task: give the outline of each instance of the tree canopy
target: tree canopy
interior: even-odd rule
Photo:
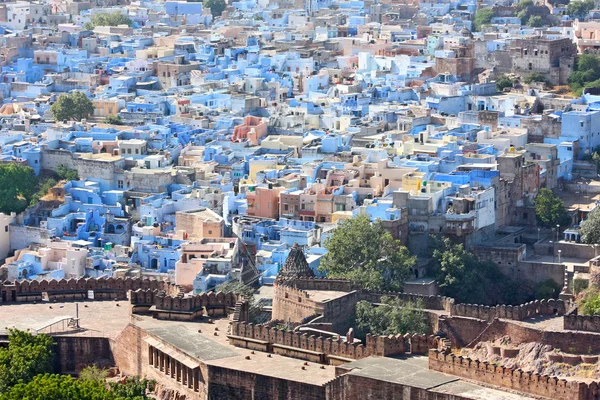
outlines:
[[[104,118],[104,123],[108,124],[117,125],[124,125],[124,123],[122,119],[119,115],[110,115]]]
[[[226,8],[226,4],[225,0],[204,0],[203,5],[205,7],[210,9],[211,11],[212,16],[215,17],[220,16],[225,9]]]
[[[130,27],[132,26],[133,22],[127,15],[117,11],[111,12],[101,12],[96,14],[91,17],[91,21],[86,23],[84,27],[88,30],[92,30],[95,26],[113,26],[126,25]]]
[[[425,334],[428,330],[428,319],[426,313],[424,312],[422,303],[403,302],[399,299],[395,297],[383,297],[380,305],[375,306],[369,302],[363,301],[356,304],[356,324],[359,336],[363,337],[368,333],[375,335],[390,335],[410,333],[420,333]]]
[[[401,245],[400,241],[393,238],[389,232],[385,231],[379,222],[372,223],[367,215],[360,215],[354,218],[341,222],[330,238],[325,241],[325,246],[328,251],[324,256],[319,267],[320,271],[326,273],[328,277],[349,279],[359,284],[366,289],[401,291],[405,280],[409,277],[411,269],[416,263],[416,258],[411,256],[407,248]]]
[[[583,243],[592,244],[600,244],[600,208],[597,207],[587,215],[589,216],[581,223],[580,230],[581,235]]]
[[[103,379],[75,379],[69,375],[41,374],[34,377],[30,382],[17,384],[4,393],[0,392],[0,400],[96,400],[142,400],[149,399],[145,392],[152,389],[154,382],[135,378],[127,379],[125,383],[110,382],[108,390]]]
[[[79,179],[77,170],[69,168],[69,167],[63,164],[56,166],[56,174],[60,180],[77,180]]]
[[[22,331],[14,329],[9,329],[9,343],[7,348],[0,348],[0,393],[4,393],[17,384],[21,382],[26,384],[32,380],[36,375],[52,372],[52,365],[53,353],[52,348],[54,344],[53,338],[46,334],[34,335],[27,331]]]
[[[583,293],[579,298],[577,302],[579,311],[583,315],[600,315],[600,294],[597,288],[590,288]]]
[[[594,0],[579,0],[577,1],[570,1],[567,6],[567,14],[573,18],[584,19],[589,12],[596,6]]]
[[[501,92],[504,88],[508,88],[513,86],[514,82],[515,81],[508,76],[506,75],[501,75],[497,77],[496,82],[496,86],[497,90]]]
[[[474,17],[473,23],[473,27],[475,31],[480,31],[482,26],[482,25],[489,24],[494,16],[494,11],[490,8],[480,8],[476,13]]]
[[[538,300],[554,298],[557,298],[562,288],[552,279],[547,279],[536,284],[534,289],[535,291],[535,298]]]
[[[433,252],[434,272],[437,283],[443,295],[453,297],[458,303],[485,304],[520,304],[530,300],[529,295],[533,290],[527,282],[514,280],[504,275],[496,264],[490,261],[483,261],[479,260],[461,244],[454,244],[447,237],[440,240],[434,238],[435,248]]]
[[[91,115],[94,111],[94,107],[92,101],[82,92],[77,91],[69,94],[61,94],[51,107],[51,111],[56,121],[62,121],[71,120],[80,121]]]
[[[546,188],[542,188],[539,192],[535,200],[536,217],[539,224],[544,227],[551,228],[555,227],[557,224],[563,226],[569,224],[570,221],[567,210],[562,200],[550,190]]]
[[[530,84],[534,82],[548,82],[548,79],[546,75],[539,73],[532,73],[525,77],[523,80],[526,84]]]
[[[568,80],[569,85],[572,91],[579,95],[580,95],[585,87],[600,87],[600,56],[593,54],[579,54],[576,59],[574,71],[569,77]]]
[[[530,16],[527,22],[527,25],[531,27],[540,27],[544,26],[544,21],[542,17],[537,15],[534,15]]]
[[[14,163],[8,164],[0,164],[0,212],[7,214],[14,212],[19,213],[25,210],[29,204],[36,190],[38,180],[32,168]]]

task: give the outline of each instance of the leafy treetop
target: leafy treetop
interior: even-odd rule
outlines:
[[[455,244],[448,238],[437,239],[433,238],[435,244],[433,253],[434,271],[438,285],[443,295],[454,298],[458,303],[485,304],[520,304],[530,300],[526,294],[533,290],[527,286],[527,282],[513,280],[502,274],[498,266],[490,261],[480,261],[470,252],[466,250],[462,244]]]
[[[72,120],[79,121],[88,117],[94,112],[94,107],[92,101],[82,92],[77,91],[69,94],[61,94],[51,107],[51,111],[55,120],[60,121]]]
[[[358,329],[357,333],[360,337],[364,337],[368,333],[375,335],[390,335],[410,333],[420,333],[425,334],[428,330],[428,321],[426,313],[423,310],[423,306],[422,302],[413,303],[411,302],[402,302],[399,298],[393,297],[383,297],[380,305],[374,306],[370,302],[362,301],[356,304],[356,325]]]
[[[492,18],[494,17],[494,13],[492,9],[490,8],[482,8],[476,12],[473,22],[473,27],[475,31],[480,31],[482,26],[490,23]]]
[[[589,244],[600,244],[600,208],[597,207],[589,213],[587,217],[581,224],[580,231],[582,238],[583,242]]]
[[[594,0],[580,0],[578,1],[570,1],[567,6],[567,14],[573,18],[584,19],[589,12],[596,6]]]
[[[225,9],[226,8],[226,4],[225,0],[204,0],[203,4],[204,6],[205,7],[210,9],[213,17],[217,17],[220,16]]]
[[[20,165],[15,163],[9,164],[0,164],[0,212],[7,214],[14,212],[19,213],[25,210],[29,204],[36,190],[38,180],[34,173],[34,170],[30,167]]]
[[[411,256],[407,248],[401,245],[400,241],[393,238],[389,232],[385,231],[379,222],[372,223],[367,215],[360,215],[354,218],[341,222],[330,238],[326,240],[325,245],[328,251],[323,258],[319,268],[321,272],[325,272],[328,277],[349,279],[359,284],[366,289],[379,290],[401,291],[405,280],[409,277],[411,269],[416,263],[416,258]]]
[[[13,386],[21,382],[24,383],[30,382],[36,375],[52,372],[53,347],[54,343],[53,339],[48,335],[43,334],[35,335],[27,331],[22,331],[14,329],[9,329],[9,343],[7,348],[0,348],[0,393],[3,393]]]
[[[113,26],[126,25],[130,27],[133,25],[133,21],[127,15],[117,11],[111,12],[101,12],[96,14],[91,17],[91,21],[86,23],[83,27],[87,30],[91,30],[97,26]]]
[[[570,221],[567,210],[562,200],[550,190],[546,188],[542,188],[538,194],[535,200],[536,217],[539,224],[548,228],[552,228],[558,225],[567,225]]]
[[[155,382],[137,378],[129,378],[123,383],[111,382],[108,389],[102,379],[75,379],[69,375],[41,374],[36,376],[29,382],[20,382],[5,392],[0,392],[0,400],[64,400],[68,399],[75,400],[145,400],[149,398],[146,393],[153,388]]]

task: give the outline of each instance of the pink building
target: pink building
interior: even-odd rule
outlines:
[[[248,203],[247,214],[252,216],[275,219],[279,219],[279,205],[280,193],[286,188],[280,187],[275,187],[277,188],[259,186],[253,191],[246,191],[246,198]]]
[[[207,238],[198,242],[185,244],[182,245],[182,256],[175,266],[175,280],[177,285],[181,285],[185,289],[191,289],[194,280],[200,272],[205,272],[219,274],[227,274],[233,267],[237,266],[239,259],[239,251],[238,238]],[[208,268],[211,271],[204,271]]]
[[[259,139],[265,137],[267,134],[267,122],[261,118],[249,115],[244,118],[244,123],[235,127],[231,140],[235,142],[242,141],[246,139],[250,141],[255,146],[259,144]]]

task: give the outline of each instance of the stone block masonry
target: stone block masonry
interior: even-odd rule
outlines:
[[[230,332],[228,336],[230,343],[238,347],[274,353],[315,362],[336,365],[341,362],[368,357],[373,355],[385,357],[406,354],[427,354],[428,350],[434,348],[444,351],[450,351],[450,340],[431,335],[410,334],[389,336],[375,336],[368,334],[364,345],[360,343],[319,337],[298,332],[273,328],[267,326],[238,322],[232,324]]]
[[[574,330],[592,332],[600,333],[600,315],[585,316],[583,315],[565,315],[564,318],[564,326],[563,326],[565,330]]]
[[[204,293],[187,297],[183,297],[183,292],[176,295],[168,295],[166,292],[153,289],[137,289],[139,290],[129,292],[129,298],[132,305],[132,313],[143,313],[150,312],[158,319],[183,320],[193,320],[203,315],[205,309],[208,316],[217,316],[226,315],[228,309],[234,309],[236,305],[240,300],[239,296],[233,293]]]
[[[548,300],[538,300],[523,304],[514,306],[508,305],[489,306],[466,304],[458,304],[452,305],[451,312],[451,316],[459,316],[468,317],[492,321],[497,318],[515,320],[520,321],[540,315],[564,315],[566,312],[566,306],[563,300],[558,300],[550,299]]]
[[[18,281],[0,284],[0,304],[6,303],[43,301],[43,293],[47,294],[50,301],[89,300],[89,292],[93,292],[93,300],[103,300],[126,299],[128,291],[140,289],[162,291],[171,295],[177,295],[181,292],[181,288],[168,282],[148,279],[96,278],[80,278],[76,279],[44,280],[39,281],[35,280]]]
[[[432,348],[429,352],[429,369],[481,382],[543,397],[559,400],[590,400],[597,399],[600,392],[598,382],[586,383],[566,380],[546,375],[542,375],[515,369],[506,368],[452,354],[447,354]]]

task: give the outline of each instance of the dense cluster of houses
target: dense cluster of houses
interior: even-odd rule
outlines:
[[[565,96],[564,86],[574,69],[577,53],[592,52],[600,46],[595,10],[580,19],[567,15],[565,5],[534,5],[527,11],[554,23],[532,28],[516,17],[516,2],[341,0],[243,0],[230,2],[218,18],[199,2],[169,1],[70,0],[1,3],[0,8],[0,96],[0,162],[28,165],[40,176],[59,167],[77,171],[79,180],[59,182],[37,204],[19,215],[1,215],[0,257],[7,259],[1,270],[6,280],[114,276],[157,276],[199,293],[231,279],[271,284],[295,242],[303,247],[309,265],[316,273],[329,236],[339,222],[363,214],[379,222],[417,255],[425,249],[430,233],[444,233],[473,246],[490,242],[501,232],[513,234],[536,224],[533,200],[541,188],[559,189],[585,178],[597,178],[595,165],[583,162],[600,144],[600,97],[590,92],[580,97]],[[50,109],[60,94],[83,91],[93,103],[94,113],[82,121],[56,121]],[[95,15],[115,12],[129,19],[126,25],[89,27]],[[488,6],[496,15],[477,33],[472,21],[476,10]],[[521,77],[521,82],[499,91],[497,80],[502,73]],[[546,77],[545,82],[523,83],[532,73]],[[415,267],[413,280],[423,279],[423,270]],[[527,258],[524,250],[518,250],[516,262]],[[582,217],[575,212],[573,224]]]

